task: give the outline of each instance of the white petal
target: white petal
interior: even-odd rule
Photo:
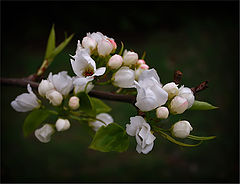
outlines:
[[[140,154],[142,151],[142,147],[138,144],[137,143],[136,151]]]
[[[150,152],[152,150],[154,143],[155,142],[150,143],[152,144],[146,145],[144,149],[142,149],[142,153],[146,154]]]
[[[113,119],[112,116],[106,113],[101,113],[97,115],[96,118],[101,120],[107,124],[107,125],[111,123],[113,123]]]
[[[161,86],[159,75],[158,77],[158,75],[155,69],[149,69],[151,70],[147,70],[143,71],[139,77],[139,81],[144,80],[144,79],[154,77]]]
[[[156,138],[150,131],[146,140],[146,144],[151,144]]]
[[[93,75],[94,76],[100,76],[104,74],[106,70],[106,67],[101,67],[97,69]]]

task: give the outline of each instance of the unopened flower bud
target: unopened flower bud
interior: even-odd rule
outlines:
[[[182,87],[179,89],[179,94],[177,95],[185,98],[186,98],[188,102],[188,108],[189,108],[193,105],[195,98],[195,97],[191,89],[186,87]]]
[[[49,124],[45,124],[42,128],[35,130],[35,135],[39,141],[42,141],[40,142],[46,143],[50,141],[51,140],[51,136],[55,131],[53,127],[51,127],[53,126]]]
[[[140,67],[141,69],[148,70],[149,68],[149,66],[145,64],[141,64]]]
[[[144,60],[143,59],[139,59],[137,62],[138,65],[145,64],[146,64]]]
[[[135,65],[137,63],[138,59],[138,54],[137,53],[125,50],[123,56],[123,61],[124,65]]]
[[[109,39],[110,43],[111,42],[113,49],[114,52],[117,48],[117,45],[115,41],[113,40],[115,39]]]
[[[172,130],[172,135],[179,138],[187,138],[185,137],[189,136],[191,130],[192,131],[193,129],[189,122],[187,121],[180,121],[178,122],[177,122],[173,125]]]
[[[128,69],[130,68],[125,66],[123,67],[122,67],[114,74],[112,78],[113,82],[113,84],[119,87],[124,88],[130,88],[134,87],[134,81],[135,77],[134,72],[132,69]]]
[[[79,107],[79,98],[75,96],[72,96],[69,100],[69,104],[68,104],[71,109],[74,110],[78,109]]]
[[[97,45],[97,42],[93,39],[87,36],[83,38],[82,42],[82,46],[85,48],[91,49],[89,50],[92,51],[96,48]]]
[[[123,61],[123,59],[120,55],[116,54],[114,55],[110,58],[108,62],[108,66],[112,69],[116,69],[120,67],[122,65]]]
[[[57,106],[61,104],[63,99],[63,98],[62,94],[55,90],[50,90],[52,91],[48,91],[46,94],[46,98],[50,100],[50,103],[52,103],[52,105]]]
[[[55,89],[54,88],[53,84],[49,81],[47,80],[42,80],[39,85],[38,88],[38,93],[42,96],[44,97],[48,91]]]
[[[169,108],[171,113],[174,114],[180,114],[184,112],[188,107],[188,103],[186,99],[182,97],[178,96],[177,96],[175,97],[174,97],[170,104]]]
[[[110,41],[103,39],[98,43],[98,54],[101,56],[106,56],[110,54],[113,49],[113,47]]]
[[[166,107],[158,107],[156,110],[156,114],[157,118],[163,119],[167,119],[169,114],[168,108]]]
[[[178,89],[177,85],[173,82],[169,82],[171,83],[167,83],[167,84],[163,86],[163,88],[168,94],[168,99],[170,99],[177,95],[178,95],[179,90]]]
[[[55,126],[56,126],[57,131],[64,131],[70,128],[70,123],[68,119],[61,119],[59,118],[56,122]]]

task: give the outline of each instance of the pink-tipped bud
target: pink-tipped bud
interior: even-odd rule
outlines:
[[[137,61],[137,64],[142,65],[142,64],[146,64],[146,62],[144,60],[140,59]]]
[[[72,96],[69,100],[69,107],[73,110],[74,110],[78,109],[80,105],[79,102],[79,98],[75,96]]]
[[[117,45],[115,41],[113,40],[115,39],[109,39],[109,40],[111,43],[113,47],[113,50],[116,50],[117,49]]]
[[[179,96],[175,96],[171,102],[169,108],[171,113],[174,114],[180,114],[184,112],[188,107],[188,101],[184,98]]]
[[[108,62],[108,66],[112,69],[116,69],[120,67],[121,66],[123,62],[123,58],[119,55],[116,54],[114,55],[110,58]]]
[[[145,64],[141,64],[140,67],[141,69],[148,70],[149,68],[149,66]]]
[[[167,119],[169,114],[168,108],[166,107],[158,107],[156,110],[156,114],[157,118],[163,119]]]

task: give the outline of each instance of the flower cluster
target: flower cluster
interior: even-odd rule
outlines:
[[[64,71],[54,74],[50,73],[47,79],[41,81],[38,87],[38,95],[34,94],[29,84],[27,87],[29,93],[25,93],[18,96],[11,104],[14,109],[19,112],[36,111],[41,113],[46,112],[46,117],[51,114],[58,118],[54,125],[49,122],[45,123],[40,129],[38,125],[44,122],[36,123],[35,135],[41,142],[46,143],[50,141],[52,136],[56,131],[61,132],[70,128],[70,119],[86,122],[96,132],[92,147],[100,151],[107,148],[101,145],[96,145],[96,139],[105,139],[106,146],[110,145],[114,142],[115,146],[112,150],[119,149],[123,143],[113,141],[122,138],[124,143],[128,141],[125,137],[125,132],[130,136],[135,136],[137,144],[136,149],[138,153],[148,154],[153,148],[156,132],[171,141],[172,139],[165,132],[169,131],[173,137],[180,138],[196,138],[196,136],[191,136],[190,133],[193,129],[189,122],[185,120],[176,122],[170,129],[166,130],[156,126],[156,123],[164,119],[168,119],[170,115],[182,114],[188,109],[192,107],[195,101],[195,97],[191,89],[172,82],[163,85],[161,82],[156,70],[154,68],[150,69],[146,63],[143,56],[141,59],[136,52],[124,50],[123,45],[119,53],[116,53],[117,45],[113,38],[108,37],[99,32],[94,33],[88,33],[82,40],[78,40],[77,47],[75,54],[71,56],[70,62],[75,76],[71,77]],[[130,90],[135,90],[136,94],[136,101],[135,105],[145,116],[138,115],[130,118],[130,124],[126,124],[126,129],[119,128],[114,122],[113,118],[107,112],[109,111],[105,104],[98,99],[89,98],[88,94],[102,79],[106,85],[112,84],[115,88],[117,93],[121,93],[122,87],[125,91]],[[155,117],[151,118],[147,115],[153,112]],[[110,135],[104,135],[104,131],[108,133]],[[197,140],[203,140],[199,136]],[[48,102],[45,107],[44,101]],[[124,132],[121,136],[119,132]]]

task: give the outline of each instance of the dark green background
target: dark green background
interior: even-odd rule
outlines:
[[[41,2],[2,2],[1,11],[1,77],[25,77],[35,72],[40,65],[44,55],[47,38],[52,24],[55,24],[56,34],[58,43],[63,40],[65,30],[68,34],[75,33],[75,37],[67,47],[56,59],[46,72],[45,77],[51,70],[55,73],[66,69],[73,76],[69,60],[69,54],[74,54],[78,38],[82,39],[87,33],[99,31],[115,39],[118,45],[123,41],[126,48],[132,49],[141,55],[146,50],[146,63],[157,70],[163,84],[173,80],[173,72],[177,69],[183,72],[182,83],[190,87],[195,86],[204,80],[209,80],[209,88],[197,95],[196,99],[207,101],[219,107],[219,110],[186,112],[180,117],[190,121],[193,127],[193,134],[206,136],[217,135],[217,139],[205,142],[197,148],[182,148],[165,140],[158,135],[153,149],[148,155],[138,154],[135,149],[136,141],[131,137],[131,144],[127,152],[121,153],[102,153],[88,149],[91,139],[85,127],[73,121],[68,131],[54,134],[50,143],[46,144],[40,143],[33,135],[27,138],[23,138],[22,126],[27,113],[21,113],[14,111],[9,104],[19,94],[26,92],[25,88],[7,86],[1,86],[1,177],[3,182],[146,182],[238,182],[239,154],[238,89],[238,48],[238,2],[126,2],[108,2]],[[135,113],[134,107],[124,103],[106,101],[113,109],[111,113],[115,120],[124,126]]]

